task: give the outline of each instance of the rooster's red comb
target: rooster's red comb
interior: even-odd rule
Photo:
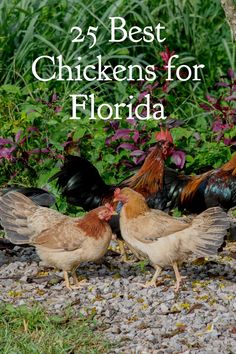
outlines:
[[[173,139],[171,134],[169,130],[167,128],[165,132],[163,128],[161,128],[161,131],[157,133],[156,134],[155,136],[157,141],[162,141],[160,140],[167,141],[168,141],[173,144]]]

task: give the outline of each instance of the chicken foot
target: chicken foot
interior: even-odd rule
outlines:
[[[67,271],[63,271],[63,273],[65,281],[65,286],[70,290],[74,290],[78,289],[82,286],[86,284],[87,284],[86,278],[80,281],[78,280],[76,272],[76,269],[73,270],[72,271],[73,285],[70,284],[68,273]]]
[[[186,277],[185,276],[181,276],[180,272],[179,271],[177,262],[174,262],[172,265],[175,273],[176,281],[174,288],[174,291],[176,292],[180,291],[179,290],[180,285]]]
[[[160,274],[162,270],[161,266],[155,265],[154,266],[156,270],[151,280],[146,282],[145,284],[140,284],[142,287],[147,288],[152,287],[156,287],[157,284],[156,283],[157,279]]]

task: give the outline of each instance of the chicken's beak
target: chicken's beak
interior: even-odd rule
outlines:
[[[118,215],[118,213],[114,210],[112,214],[114,217],[114,215]]]

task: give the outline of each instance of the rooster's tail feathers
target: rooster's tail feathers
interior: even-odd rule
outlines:
[[[110,192],[110,187],[104,182],[95,166],[92,165],[89,161],[84,158],[76,156],[67,156],[65,162],[58,173],[50,178],[49,181],[56,180],[56,186],[61,190],[62,194],[66,199],[68,203],[75,205],[80,206],[86,210],[90,210],[97,207],[101,205],[103,196]]]

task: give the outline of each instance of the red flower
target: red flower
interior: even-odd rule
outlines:
[[[171,53],[168,47],[165,47],[165,51],[160,53],[161,56],[165,64],[168,64],[168,62],[171,56],[172,56],[176,53],[173,51]]]

